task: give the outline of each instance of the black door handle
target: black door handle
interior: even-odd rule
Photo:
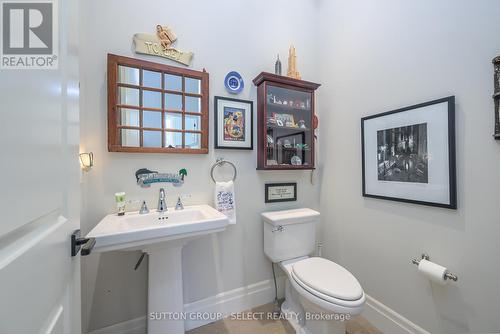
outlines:
[[[81,238],[81,230],[77,230],[71,234],[71,256],[73,257],[77,255],[80,250],[81,250],[81,255],[84,256],[89,255],[94,247],[96,242],[95,238]]]

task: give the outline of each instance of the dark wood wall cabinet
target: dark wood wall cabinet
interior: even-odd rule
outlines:
[[[108,150],[112,152],[167,153],[208,153],[209,76],[207,72],[190,70],[116,55],[108,54]]]
[[[262,72],[252,81],[258,88],[257,106],[258,114],[258,147],[257,170],[309,170],[315,168],[314,145],[315,147],[314,130],[316,125],[314,95],[319,84],[264,72]]]

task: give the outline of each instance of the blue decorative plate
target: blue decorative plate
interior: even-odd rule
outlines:
[[[241,76],[238,72],[234,71],[230,71],[226,76],[224,82],[226,89],[229,93],[236,94],[240,93],[243,90],[244,86],[244,82]]]

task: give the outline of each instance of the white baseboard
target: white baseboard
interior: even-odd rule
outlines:
[[[254,284],[228,291],[197,301],[183,305],[186,315],[185,325],[186,331],[202,326],[214,321],[211,319],[203,319],[205,315],[212,314],[221,314],[223,318],[234,313],[241,312],[273,301],[275,296],[273,280],[266,280]],[[144,316],[90,332],[89,334],[146,334],[146,317]],[[284,284],[285,276],[277,277],[278,289],[278,297],[283,299],[284,293]]]
[[[420,327],[398,313],[370,296],[366,295],[367,299],[364,310],[362,314],[366,319],[378,329],[384,333],[393,334],[431,334],[431,333]]]
[[[272,280],[267,280],[218,294],[204,299],[183,305],[188,318],[185,322],[186,331],[202,326],[214,321],[213,319],[201,319],[204,315],[220,313],[223,317],[269,303],[274,300],[274,284]],[[378,301],[372,297],[367,295],[366,305],[362,315],[377,328],[384,333],[393,334],[432,334],[420,327],[390,308]],[[89,334],[146,334],[146,317],[144,316],[90,332]],[[285,277],[278,277],[278,294],[279,298],[283,298],[284,284]]]
[[[185,305],[185,312],[189,314],[214,314],[219,313],[224,316],[228,316],[232,313],[242,312],[255,307],[272,302],[274,299],[274,284],[273,280],[267,280],[253,284],[226,292],[198,301],[191,303]],[[193,329],[208,324],[214,320],[186,320],[186,330]],[[284,284],[285,276],[277,277],[278,289],[278,297],[282,298],[284,294]]]
[[[89,332],[89,334],[146,334],[146,316],[141,317],[119,323],[96,330]]]

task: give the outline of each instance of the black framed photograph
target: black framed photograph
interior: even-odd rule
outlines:
[[[361,118],[362,152],[362,196],[453,209],[457,209],[456,180],[455,123],[455,96],[445,98]]]
[[[285,202],[290,201],[297,201],[297,183],[266,183],[265,186],[265,203]]]
[[[253,150],[253,102],[244,100],[215,96],[214,102],[215,126],[215,149],[240,149]]]

